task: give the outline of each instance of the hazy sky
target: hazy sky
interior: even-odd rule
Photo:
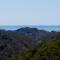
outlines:
[[[60,25],[60,0],[0,0],[0,25]]]

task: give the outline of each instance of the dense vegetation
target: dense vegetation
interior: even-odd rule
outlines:
[[[0,60],[60,60],[60,32],[53,31],[51,32],[46,31],[42,30],[39,30],[35,28],[31,28],[27,27],[25,28],[21,28],[17,30],[12,31],[8,30],[10,31],[2,30],[0,30]]]

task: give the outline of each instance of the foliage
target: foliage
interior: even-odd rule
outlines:
[[[38,30],[34,28],[35,29],[30,28],[29,27],[27,31],[27,27],[25,30],[25,28],[21,29],[23,30],[19,29],[15,31],[10,31],[0,30],[0,60],[60,60],[60,32],[53,31],[51,32],[40,30]],[[29,33],[27,33],[28,30]]]

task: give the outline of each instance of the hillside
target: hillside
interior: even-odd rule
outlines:
[[[54,31],[50,32],[42,30],[39,30],[35,28],[24,27],[26,28],[21,28],[13,31],[9,31],[8,29],[8,31],[4,30],[0,30],[0,60],[60,60],[60,32],[58,32]]]

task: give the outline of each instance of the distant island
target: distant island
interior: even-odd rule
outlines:
[[[0,60],[60,60],[60,31],[49,31],[51,32],[44,30],[40,30],[36,28],[24,27],[25,28],[21,28],[16,30],[0,30]]]

